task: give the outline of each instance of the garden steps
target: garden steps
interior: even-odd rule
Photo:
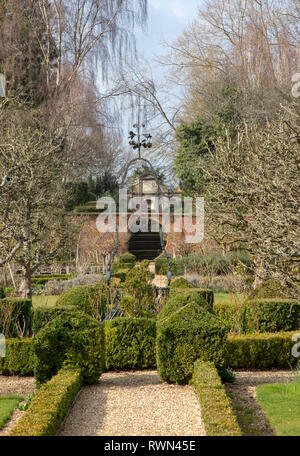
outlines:
[[[59,434],[63,436],[191,436],[204,436],[205,432],[201,417],[201,408],[192,386],[186,386],[172,385],[161,382],[156,371],[150,371],[110,372],[103,374],[98,383],[82,388]]]

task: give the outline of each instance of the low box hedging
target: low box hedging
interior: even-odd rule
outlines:
[[[33,312],[32,323],[32,331],[33,335],[35,335],[52,320],[63,313],[64,312],[71,309],[69,308],[72,306],[58,306],[54,307],[39,307],[35,308]]]
[[[122,317],[105,322],[105,329],[106,365],[106,370],[138,369],[156,368],[156,323],[154,319],[144,318],[126,318]]]
[[[32,339],[6,339],[6,358],[0,358],[0,375],[32,376],[34,371],[34,356],[32,344]]]
[[[192,381],[196,395],[198,396],[201,407],[201,414],[204,424],[207,436],[241,436],[241,432],[236,418],[233,412],[231,401],[226,394],[226,392],[213,362],[204,362],[200,360],[197,360],[194,365]]]
[[[45,383],[63,367],[68,366],[81,369],[84,383],[88,384],[97,381],[104,369],[105,365],[105,346],[104,325],[84,313],[77,310],[69,310],[64,312],[51,321],[42,329],[38,333],[33,340],[33,349],[35,356],[35,362],[34,373],[37,384]]]
[[[31,300],[28,300],[20,298],[5,298],[0,300],[0,333],[2,333],[7,337],[11,338],[16,337],[26,336],[30,335],[31,329],[31,314],[32,304]]]
[[[260,332],[271,332],[290,331],[299,328],[300,307],[300,303],[295,300],[278,298],[276,299],[260,299],[248,301],[244,303],[220,303],[214,304],[214,310],[217,315],[226,325],[231,333],[244,334]]]
[[[293,357],[291,353],[292,346],[296,343],[291,340],[295,332],[283,332],[271,334],[266,333],[262,334],[240,335],[229,335],[226,344],[226,362],[227,366],[233,369],[257,369],[261,370],[274,368],[281,369],[288,369],[292,366],[297,365],[297,358]]]
[[[46,275],[44,276],[33,276],[31,280],[32,285],[44,285],[50,281],[53,280],[65,281],[70,279],[73,277],[70,275]]]
[[[198,359],[206,361],[213,361],[220,372],[225,366],[225,357],[227,330],[223,324],[213,313],[209,312],[194,302],[191,302],[172,313],[164,319],[159,319],[157,327],[157,338],[156,342],[157,352],[157,367],[161,379],[171,383],[183,384],[188,383],[192,376],[194,363]]]
[[[125,253],[125,254],[119,256],[118,260],[118,264],[121,265],[123,266],[121,267],[127,267],[134,266],[136,262],[136,258],[135,255],[129,253]]]
[[[170,298],[174,298],[180,296],[184,296],[187,300],[196,302],[200,305],[202,305],[204,301],[207,304],[208,308],[213,309],[214,299],[214,292],[210,290],[206,289],[194,288],[170,288],[170,295],[169,293]]]
[[[17,424],[10,433],[11,436],[55,436],[67,414],[82,384],[82,375],[80,370],[62,369],[47,383],[40,388],[34,396],[32,401],[27,411],[20,419]]]
[[[113,278],[121,279],[120,280],[122,283],[125,282],[126,278],[127,275],[130,270],[129,268],[125,268],[123,269],[119,269],[115,272],[112,275]]]

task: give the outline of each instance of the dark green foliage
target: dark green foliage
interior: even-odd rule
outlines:
[[[86,383],[92,383],[98,380],[104,368],[105,359],[104,336],[104,329],[103,324],[82,312],[73,310],[68,310],[49,322],[42,330],[40,330],[33,340],[33,349],[36,356],[35,375],[38,384],[45,383],[64,366],[70,366],[82,369],[83,381]]]
[[[5,294],[4,287],[2,286],[0,286],[0,299],[4,299],[5,298]]]
[[[153,278],[153,274],[149,270],[149,261],[144,261],[139,263],[128,272],[123,287],[124,294],[120,302],[120,307],[125,317],[141,317],[145,316],[145,312],[148,314],[152,312],[154,317],[155,311],[155,291],[151,284],[151,279]]]
[[[181,182],[182,188],[185,194],[189,194],[202,191],[202,174],[198,166],[198,161],[200,157],[214,150],[213,139],[215,135],[215,129],[200,118],[194,122],[188,125],[181,125],[177,130],[176,136],[179,143],[178,151],[174,163],[175,172]]]
[[[261,332],[271,332],[288,331],[299,328],[300,308],[300,303],[295,300],[283,299],[278,298],[276,299],[260,299],[249,301],[245,303],[219,304],[214,304],[214,311],[229,329],[230,332],[242,334]]]
[[[233,411],[231,402],[222,383],[214,364],[211,362],[204,362],[198,359],[195,363],[192,381],[195,391],[201,405],[201,413],[204,423],[207,436],[241,436],[241,431]]]
[[[166,275],[168,270],[168,264],[167,259],[163,256],[159,256],[155,261],[155,273],[159,275]],[[182,265],[178,264],[177,260],[173,259],[172,258],[170,268],[173,276],[178,276],[184,274],[184,268]]]
[[[290,333],[279,333],[271,334],[267,333],[263,334],[241,335],[236,336],[232,335],[228,335],[227,346],[226,362],[228,366],[233,369],[257,369],[261,370],[274,369],[290,369],[291,366],[297,365],[297,358],[293,357],[291,353],[292,346],[296,343],[291,340],[295,332]]]
[[[63,313],[64,312],[68,310],[70,310],[70,306],[58,306],[54,307],[39,307],[35,308],[33,312],[32,323],[32,331],[35,336],[41,329],[45,327],[47,323]]]
[[[207,307],[212,310],[214,302],[214,292],[210,290],[206,289],[192,288],[180,288],[172,287],[174,288],[170,288],[170,298],[174,298],[176,297],[183,296],[188,301],[193,301],[201,305],[206,302]]]
[[[169,299],[163,307],[158,316],[158,322],[168,317],[173,313],[185,306],[191,302],[193,302],[204,308],[205,310],[212,311],[212,305],[211,301],[213,301],[213,293],[209,291],[205,290],[191,289],[173,289]]]
[[[155,345],[156,337],[156,323],[154,319],[144,318],[122,318],[124,317],[111,320],[105,323],[106,366],[107,370],[137,369],[156,368],[156,349]]]
[[[58,306],[73,306],[89,315],[90,315],[99,320],[105,319],[106,311],[107,289],[105,281],[104,281],[93,287],[91,286],[80,286],[74,287],[64,293],[58,298],[57,303]]]
[[[88,184],[85,182],[79,182],[81,183],[74,182],[70,182],[66,184],[66,190],[68,197],[68,201],[66,207],[67,210],[73,210],[76,206],[83,205],[88,202],[89,198],[88,188]]]
[[[115,272],[112,275],[113,278],[117,278],[120,279],[121,282],[125,282],[126,281],[126,277],[130,269],[129,268],[125,268],[123,269],[119,269]]]
[[[27,339],[24,338],[20,339],[6,339],[6,358],[0,358],[0,375],[27,376],[32,376],[34,371],[34,355],[32,347],[32,339]]]
[[[26,336],[30,335],[31,329],[31,312],[32,304],[30,300],[19,298],[5,298],[0,301],[0,333],[3,333],[7,337],[17,337]]]
[[[136,262],[136,258],[133,254],[127,253],[124,254],[119,256],[118,261],[119,265],[122,265],[122,267],[130,267],[126,265],[129,265],[134,266]],[[124,266],[125,265],[127,266]]]
[[[82,205],[79,206],[75,207],[74,212],[79,213],[101,213],[105,211],[106,209],[107,208],[99,209],[96,206],[94,207]]]
[[[196,288],[196,286],[187,280],[183,278],[179,278],[174,280],[173,280],[170,285],[170,289],[181,288]]]
[[[217,317],[204,309],[197,304],[192,302],[181,308],[164,319],[158,321],[157,336],[157,366],[159,374],[162,380],[173,383],[183,384],[188,383],[192,376],[194,363],[198,359],[214,362],[220,372],[225,366],[225,355],[227,331],[225,327]]]
[[[55,436],[59,430],[74,400],[82,385],[82,372],[78,369],[63,369],[47,383],[41,387],[34,396],[27,411],[21,418],[11,432],[10,436]]]

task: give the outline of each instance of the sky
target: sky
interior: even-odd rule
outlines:
[[[149,5],[148,10],[149,15],[148,20],[148,25],[145,31],[136,33],[138,51],[148,59],[151,60],[157,55],[164,54],[164,49],[161,44],[163,40],[171,42],[176,39],[183,31],[186,25],[195,18],[197,11],[197,7],[201,2],[201,0],[148,0]]]

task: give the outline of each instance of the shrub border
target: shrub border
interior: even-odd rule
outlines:
[[[213,362],[206,362],[199,360],[197,360],[194,365],[194,370],[192,380],[195,392],[199,400],[201,406],[202,416],[207,436],[241,436],[242,434],[235,415],[234,414],[231,401],[227,395],[223,385]]]

